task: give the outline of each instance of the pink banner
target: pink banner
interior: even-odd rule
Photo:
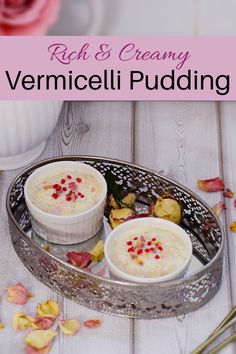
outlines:
[[[0,37],[1,54],[0,77],[0,98],[13,100],[22,99],[32,100],[43,99],[76,100],[219,100],[225,101],[236,99],[236,37]]]

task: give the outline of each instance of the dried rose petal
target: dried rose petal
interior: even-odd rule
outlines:
[[[32,327],[32,322],[33,324],[34,320],[32,317],[26,315],[22,312],[16,312],[14,316],[13,315],[12,323],[13,329],[17,331],[20,330],[25,330]]]
[[[53,189],[53,185],[46,184],[48,185],[44,185],[43,188],[45,190]]]
[[[10,303],[21,305],[26,304],[31,295],[28,291],[22,284],[18,283],[18,284],[8,287],[7,286],[7,291],[8,295],[7,298]]]
[[[68,262],[81,268],[86,268],[92,261],[92,257],[90,253],[86,252],[76,252],[72,251],[74,252],[68,252],[67,254]]]
[[[223,180],[219,177],[217,177],[215,178],[202,180],[198,180],[197,183],[199,189],[206,192],[213,192],[220,191],[224,190],[224,184]]]
[[[236,232],[236,221],[232,222],[230,225],[230,229],[232,232]]]
[[[35,329],[47,330],[47,329],[51,328],[55,321],[56,317],[51,317],[45,316],[37,319],[32,323],[32,327]]]
[[[54,331],[50,329],[46,330],[36,330],[31,332],[26,336],[25,341],[26,344],[36,349],[42,349],[46,347],[51,344],[52,339],[57,335],[57,332]]]
[[[84,322],[84,326],[88,328],[96,328],[101,326],[101,321],[97,319],[93,320],[88,320]]]
[[[51,345],[49,345],[41,349],[36,349],[29,345],[26,345],[25,350],[26,354],[47,354],[49,353],[51,349]]]
[[[89,252],[92,257],[92,260],[95,262],[100,262],[104,257],[104,242],[103,240],[99,240],[96,244],[93,249],[89,250],[91,251]]]
[[[216,215],[219,216],[221,215],[223,209],[227,209],[225,203],[224,203],[221,201],[219,202],[212,208]]]
[[[0,323],[0,330],[4,329],[5,327],[5,326],[1,321]]]
[[[175,223],[178,224],[180,223],[182,216],[182,209],[180,203],[176,200],[172,198],[161,197],[156,200],[153,211],[154,211],[154,216],[156,216],[160,218],[166,219]]]
[[[144,213],[140,213],[136,215],[136,218],[140,218],[153,216],[148,212]]]
[[[60,312],[59,309],[59,305],[55,302],[51,300],[48,300],[37,305],[37,318],[42,318],[49,317],[54,319],[58,316]]]
[[[111,226],[113,229],[124,222],[128,221],[136,217],[136,213],[131,209],[126,207],[127,208],[116,209],[112,209],[109,215],[109,219]]]
[[[59,325],[62,332],[66,335],[75,335],[80,329],[80,324],[78,320],[73,320],[73,319],[71,320],[65,320],[59,321]]]
[[[225,197],[229,198],[233,198],[234,197],[234,193],[231,189],[227,188],[226,188],[223,194]]]
[[[70,190],[74,192],[77,191],[78,187],[76,183],[74,182],[70,182],[69,185]]]

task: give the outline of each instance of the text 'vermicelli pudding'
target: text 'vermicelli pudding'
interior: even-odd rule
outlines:
[[[82,213],[90,209],[98,203],[102,194],[102,186],[96,177],[91,174],[75,169],[66,169],[64,170],[53,171],[37,176],[31,183],[29,190],[29,195],[32,203],[41,210],[47,213],[57,215],[74,215]]]
[[[150,278],[165,276],[174,272],[186,262],[189,256],[189,250],[187,240],[172,231],[162,228],[145,226],[141,226],[131,229],[133,230],[126,230],[116,235],[109,244],[109,254],[111,262],[124,273],[137,277]]]

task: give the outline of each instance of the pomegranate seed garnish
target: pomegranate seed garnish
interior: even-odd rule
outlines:
[[[150,252],[150,249],[146,248],[148,249],[145,249],[145,252],[148,253]]]
[[[143,250],[142,249],[138,249],[137,254],[140,254],[138,255],[142,254]]]
[[[146,243],[148,244],[146,245],[150,245],[149,246],[153,243],[150,241]]]
[[[67,179],[72,179],[72,176],[68,175],[67,174]]]
[[[159,245],[158,250],[162,251],[164,249],[160,246]]]
[[[82,193],[81,196],[81,198],[84,198],[85,197]]]
[[[156,254],[155,259],[160,259],[160,257],[161,256],[157,255]]]
[[[156,241],[156,238],[154,237],[153,236],[152,241]]]
[[[55,200],[56,199],[58,198],[58,195],[55,193],[53,193],[52,196]]]
[[[79,183],[82,181],[81,178],[76,178],[76,181]]]
[[[55,189],[56,189],[60,186],[58,184],[54,184],[53,187]]]
[[[67,188],[65,187],[63,187],[63,191],[67,191]]]
[[[132,241],[128,241],[127,244],[127,245],[131,246],[132,245]]]
[[[132,238],[135,240],[136,240],[139,238],[137,237]]]
[[[134,252],[134,248],[133,247],[129,247],[131,248],[128,248],[128,252]]]
[[[72,195],[72,191],[71,190],[68,194],[68,195]]]
[[[61,184],[65,184],[66,180],[65,179],[61,179]]]
[[[153,246],[152,248],[151,246],[150,251],[152,251],[153,253],[154,249]]]
[[[69,196],[67,196],[66,199],[67,201],[71,201],[71,197]]]

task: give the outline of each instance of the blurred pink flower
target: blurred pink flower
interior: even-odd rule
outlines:
[[[60,0],[0,0],[0,35],[44,35],[57,19],[59,9],[60,5]]]

